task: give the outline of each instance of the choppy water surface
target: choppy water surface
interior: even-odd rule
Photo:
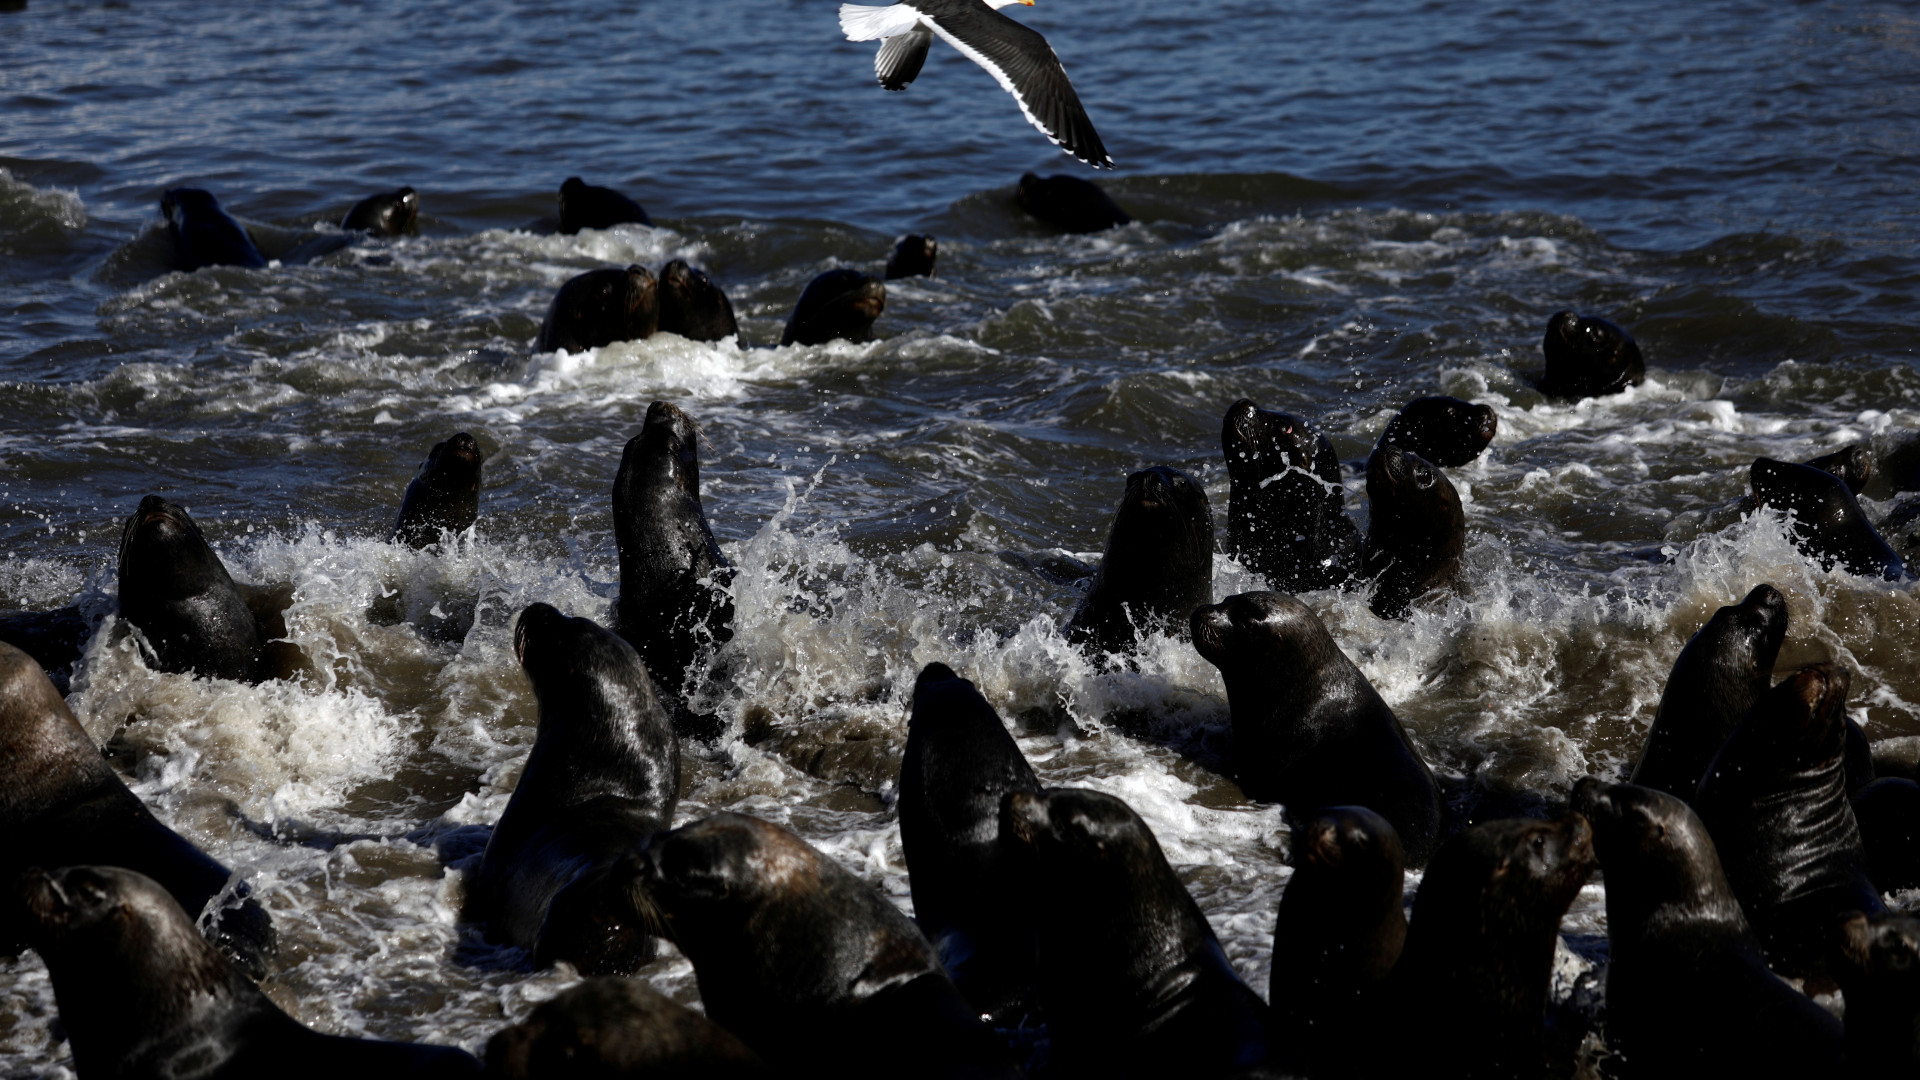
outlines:
[[[34,1],[0,26],[0,607],[82,606],[101,623],[68,702],[159,814],[250,877],[279,925],[284,949],[266,989],[301,1019],[326,1030],[480,1045],[569,981],[456,925],[461,876],[505,804],[533,733],[534,703],[509,647],[512,615],[535,599],[604,620],[618,586],[608,496],[620,452],[653,399],[675,399],[700,422],[707,511],[740,574],[728,677],[701,690],[733,729],[688,761],[681,820],[728,807],[786,823],[906,904],[906,877],[890,802],[914,672],[941,659],[982,685],[1045,780],[1119,793],[1148,819],[1249,982],[1265,988],[1272,915],[1287,875],[1279,810],[1249,804],[1220,776],[1227,710],[1218,674],[1181,641],[1151,641],[1133,672],[1102,671],[1069,651],[1056,629],[1077,597],[998,559],[1001,549],[1097,552],[1127,471],[1167,463],[1195,473],[1224,512],[1219,416],[1237,396],[1312,418],[1356,462],[1405,400],[1444,392],[1494,405],[1501,433],[1486,457],[1451,474],[1468,503],[1470,597],[1396,625],[1373,618],[1358,595],[1308,597],[1441,770],[1501,792],[1566,790],[1631,760],[1678,648],[1710,611],[1768,580],[1789,594],[1793,624],[1780,668],[1835,657],[1855,670],[1853,706],[1873,739],[1920,734],[1920,610],[1910,589],[1819,571],[1796,553],[1777,519],[1726,515],[1756,454],[1802,459],[1862,439],[1884,452],[1920,429],[1920,217],[1910,186],[1920,160],[1920,18],[1898,3],[1528,5],[1044,1],[1019,15],[1053,40],[1120,167],[1108,186],[1140,222],[1094,238],[1046,236],[1009,203],[1021,170],[1087,172],[1049,147],[986,76],[941,46],[911,92],[889,96],[870,81],[871,48],[840,41],[830,0],[691,5],[334,4],[97,6]],[[189,506],[240,578],[296,584],[290,627],[316,668],[304,681],[251,687],[149,672],[113,621],[118,523],[148,491]],[[573,356],[531,352],[551,292],[580,269],[678,257],[709,269],[744,316],[741,342],[704,346],[665,336]],[[421,235],[354,246],[303,265],[167,273],[156,198],[168,185],[205,185],[283,252],[367,194],[406,182],[423,193]],[[941,277],[893,284],[875,344],[771,348],[800,286],[829,265],[878,266],[895,234],[940,236]],[[489,450],[480,527],[452,553],[414,554],[378,542],[427,446],[462,429]],[[1529,385],[1547,315],[1566,307],[1632,327],[1651,365],[1646,386],[1578,405],[1548,403]],[[64,1071],[46,971],[31,954],[0,966],[0,1072]],[[636,196],[660,224],[559,238],[527,229],[571,173]],[[682,1000],[696,999],[690,965],[670,952],[647,975]],[[1594,885],[1566,927],[1587,942],[1604,927]],[[368,605],[397,588],[414,625],[374,625]],[[1261,586],[1222,557],[1216,593]]]

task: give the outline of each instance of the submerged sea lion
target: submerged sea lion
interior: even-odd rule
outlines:
[[[1466,544],[1464,515],[1457,490],[1442,472],[1419,456],[1389,443],[1376,447],[1366,466],[1370,516],[1364,551],[1362,575],[1376,583],[1370,609],[1381,618],[1395,619],[1407,616],[1414,601],[1435,590],[1451,588],[1455,583]]]
[[[1064,913],[1037,935],[1039,988],[1057,1068],[1069,1077],[1219,1077],[1260,1063],[1268,1056],[1267,1007],[1235,972],[1198,907],[1167,862],[1151,830],[1124,801],[1101,792],[1054,787],[1041,791],[1011,791],[1003,797],[999,835],[1042,909]]]
[[[772,1075],[765,1063],[734,1035],[700,1013],[672,1001],[637,978],[590,978],[538,1005],[525,1021],[497,1032],[486,1045],[487,1076],[500,1080],[605,1080],[626,1076],[656,1080],[731,1080]]]
[[[539,709],[538,733],[516,788],[491,837],[467,895],[467,916],[485,923],[491,938],[531,951],[538,966],[566,959],[585,974],[630,973],[655,956],[650,912],[636,903],[622,859],[671,822],[679,785],[679,748],[667,714],[656,698],[644,664],[628,643],[585,618],[568,618],[549,605],[536,603],[522,611],[513,635],[516,654],[533,686]]]
[[[342,230],[359,230],[386,237],[399,236],[415,230],[420,197],[411,186],[404,186],[396,191],[374,195],[362,200],[350,209],[340,223]]]
[[[405,491],[399,515],[389,535],[389,542],[402,543],[419,550],[439,541],[443,533],[461,534],[474,525],[477,519],[479,490],[484,456],[476,440],[466,432],[460,432],[434,446]]]
[[[1872,450],[1864,444],[1853,443],[1833,452],[1808,460],[1802,464],[1830,473],[1839,478],[1853,495],[1858,496],[1872,480],[1874,466]]]
[[[899,238],[891,252],[884,273],[885,280],[891,280],[917,276],[934,277],[937,258],[938,244],[934,237],[910,234]]]
[[[118,777],[32,658],[0,643],[0,829],[9,839],[0,860],[0,891],[5,891],[28,867],[91,864],[127,867],[157,881],[196,917],[211,904],[215,905],[205,933],[255,974],[262,974],[274,948],[274,932],[266,913],[228,869],[156,819]],[[0,901],[0,952],[16,949],[21,939],[20,928],[5,924],[10,905]]]
[[[1759,698],[1726,741],[1701,782],[1693,803],[1715,841],[1732,888],[1776,970],[1795,975],[1819,972],[1838,915],[1853,910],[1875,913],[1885,909],[1869,877],[1859,831],[1846,793],[1844,705],[1851,677],[1843,667],[1818,663],[1800,670]]]
[[[1105,553],[1091,585],[1064,629],[1066,638],[1077,645],[1114,653],[1132,646],[1141,632],[1184,628],[1186,617],[1195,607],[1212,601],[1213,523],[1204,488],[1180,470],[1161,465],[1128,475],[1125,493],[1108,534]]]
[[[1482,453],[1498,433],[1498,417],[1492,406],[1474,404],[1448,396],[1430,396],[1414,400],[1397,414],[1382,434],[1379,443],[1395,445],[1438,466],[1455,467],[1467,464]]]
[[[1326,807],[1360,805],[1382,816],[1397,831],[1409,865],[1425,864],[1440,824],[1440,803],[1432,774],[1389,707],[1332,638],[1316,614],[1293,596],[1269,592],[1239,594],[1192,611],[1191,631],[1196,650],[1223,673],[1232,715],[1234,772],[1244,791],[1252,798],[1283,803],[1297,823]]]
[[[670,332],[695,341],[718,341],[737,336],[739,329],[733,308],[725,294],[703,271],[692,267],[683,260],[675,259],[662,268],[658,284],[659,332]]]
[[[1690,801],[1714,756],[1748,710],[1771,686],[1774,664],[1789,627],[1786,598],[1769,584],[1757,585],[1739,604],[1722,607],[1691,637],[1674,662],[1651,727],[1632,770],[1631,782]]]
[[[1383,989],[1399,1020],[1392,1038],[1384,1040],[1385,1057],[1402,1068],[1443,1061],[1451,1075],[1473,1077],[1537,1077],[1545,1074],[1544,1017],[1559,921],[1595,867],[1591,829],[1585,818],[1575,812],[1551,821],[1516,819],[1480,823],[1456,835],[1438,849],[1418,889],[1402,956]]]
[[[699,490],[698,433],[691,418],[674,404],[659,400],[650,405],[641,432],[627,442],[611,495],[621,576],[620,593],[616,605],[617,629],[637,650],[658,683],[676,692],[684,686],[688,669],[699,655],[731,639],[734,606],[729,589],[733,569],[720,550],[704,514]]]
[[[804,289],[785,327],[780,344],[821,345],[836,339],[862,343],[872,341],[872,325],[885,308],[885,286],[881,280],[854,270],[844,268],[827,271],[815,277]]]
[[[1113,201],[1100,186],[1090,181],[1067,175],[1054,175],[1045,178],[1027,172],[1020,178],[1015,199],[1024,212],[1041,222],[1066,233],[1087,234],[1131,223],[1133,219]]]
[[[119,615],[140,629],[154,653],[156,670],[255,682],[275,675],[280,661],[268,646],[270,639],[286,635],[272,608],[292,599],[290,588],[279,592],[238,585],[185,510],[156,494],[144,497],[123,527],[118,569]]]
[[[1016,902],[1022,887],[1010,873],[1000,846],[999,815],[1002,797],[1010,791],[1039,792],[1040,784],[995,710],[972,684],[941,663],[926,665],[916,680],[898,788],[900,834],[916,918],[955,984],[977,1012],[994,1016],[996,1026],[1018,1026],[1033,1003],[1034,928],[1030,910]]]
[[[1639,346],[1627,331],[1604,319],[1561,310],[1550,318],[1544,341],[1545,367],[1539,388],[1550,397],[1576,399],[1608,395],[1645,382],[1645,366]]]
[[[223,1080],[268,1076],[315,1080],[337,1080],[342,1076],[443,1078],[478,1076],[480,1063],[458,1048],[370,1041],[316,1033],[291,1019],[196,931],[193,922],[167,890],[138,872],[111,866],[75,866],[26,876],[21,898],[31,926],[32,943],[47,965],[77,1072],[84,1077],[172,1077]]]
[[[1900,581],[1906,574],[1904,563],[1869,522],[1845,482],[1828,471],[1762,457],[1755,460],[1750,472],[1753,494],[1758,505],[1792,514],[1794,521],[1793,539],[1801,551],[1831,570],[1836,563],[1856,575]]]
[[[1364,1000],[1382,984],[1402,952],[1407,926],[1403,908],[1404,856],[1398,836],[1386,819],[1363,807],[1330,807],[1292,833],[1292,868],[1276,917],[1269,997],[1272,1040],[1277,1061],[1317,1077],[1349,1072],[1351,1049],[1365,1044],[1378,1019]]]
[[[618,342],[646,339],[656,331],[659,317],[658,284],[647,268],[636,264],[623,269],[601,269],[587,272],[569,279],[553,297],[534,348],[540,352],[566,350],[573,353]]]
[[[1840,1025],[1830,1013],[1770,971],[1727,878],[1706,827],[1683,801],[1665,792],[1630,784],[1607,784],[1588,776],[1575,787],[1572,807],[1590,819],[1605,884],[1609,955],[1605,1020],[1609,1046],[1620,1052],[1628,1076],[1831,1076],[1842,1057]]]
[[[831,1069],[845,1074],[1007,1079],[1018,1075],[1004,1047],[949,981],[933,949],[908,918],[884,896],[785,829],[744,815],[722,812],[656,836],[635,862],[642,888],[659,909],[674,941],[693,963],[706,1015],[727,1028],[777,1069],[810,1075]]]
[[[265,268],[269,263],[244,227],[224,211],[212,194],[202,189],[176,188],[163,192],[161,207],[174,241],[178,269],[190,272],[207,266],[230,265],[252,268]]]
[[[1849,1074],[1861,1077],[1911,1076],[1920,1070],[1920,920],[1907,915],[1877,914],[1871,916],[1856,912],[1848,916],[1840,927],[1839,942],[1829,966],[1844,993],[1846,1063]]]
[[[569,177],[560,187],[558,197],[559,233],[572,236],[584,229],[605,229],[621,224],[635,223],[651,227],[652,223],[645,210],[635,201],[611,188],[589,185],[578,177]]]
[[[1277,589],[1288,592],[1309,591],[1346,584],[1360,563],[1360,535],[1346,511],[1339,461],[1329,440],[1305,422],[1286,414],[1263,410],[1242,398],[1227,409],[1222,428],[1222,445],[1230,479],[1228,546],[1231,554]]]

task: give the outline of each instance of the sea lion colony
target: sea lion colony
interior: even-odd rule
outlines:
[[[1177,634],[1223,672],[1232,714],[1232,773],[1248,797],[1285,805],[1295,871],[1278,908],[1268,997],[1242,981],[1146,824],[1123,800],[1096,791],[1042,787],[993,706],[963,674],[934,662],[916,680],[896,801],[914,917],[786,829],[736,813],[673,825],[682,754],[712,749],[727,727],[685,697],[733,633],[732,573],[701,505],[697,424],[675,404],[654,402],[611,483],[621,582],[611,629],[536,602],[518,614],[512,645],[540,707],[538,733],[517,786],[464,890],[464,917],[540,966],[564,962],[593,977],[492,1038],[484,1067],[493,1075],[1362,1076],[1408,1072],[1525,1077],[1565,1073],[1578,1037],[1547,1014],[1558,921],[1585,882],[1604,873],[1611,958],[1602,1023],[1613,1070],[1625,1075],[1910,1070],[1920,1063],[1920,924],[1890,910],[1884,894],[1920,881],[1920,789],[1910,777],[1876,777],[1864,735],[1846,712],[1847,668],[1819,663],[1773,681],[1788,605],[1770,584],[1714,614],[1679,654],[1628,783],[1588,777],[1565,807],[1543,799],[1530,817],[1480,817],[1473,792],[1444,792],[1417,745],[1298,591],[1363,590],[1380,619],[1399,619],[1460,585],[1468,519],[1444,470],[1472,462],[1498,434],[1491,407],[1422,397],[1390,423],[1365,466],[1368,529],[1348,517],[1341,463],[1312,423],[1241,400],[1225,407],[1221,446],[1231,485],[1224,550],[1280,590],[1214,598],[1215,514],[1198,482],[1166,465],[1131,474],[1065,638],[1109,665],[1124,665],[1142,633]],[[81,1076],[294,1074],[467,1075],[483,1065],[459,1050],[320,1035],[289,1019],[252,984],[274,961],[270,913],[227,870],[156,820],[77,725],[60,692],[97,630],[70,611],[0,614],[0,825],[23,838],[0,862],[0,938],[44,957]],[[285,638],[290,591],[236,583],[184,508],[153,495],[131,511],[120,541],[119,617],[155,669],[251,681],[298,677],[306,660]],[[592,270],[558,290],[536,345],[581,350],[664,331],[712,341],[739,334],[726,294],[698,268]],[[1901,580],[1906,567],[1852,499],[1873,465],[1860,447],[1803,464],[1754,462],[1755,507],[1792,513],[1807,558],[1861,576]],[[471,528],[479,515],[483,448],[461,432],[434,446],[404,495],[389,541],[429,549]],[[1645,379],[1632,335],[1606,320],[1562,311],[1548,319],[1540,388],[1559,398],[1615,393]],[[886,302],[880,278],[845,267],[818,276],[796,303],[781,344],[869,339]],[[175,189],[163,201],[181,268],[268,262],[208,193]],[[1082,232],[1131,220],[1094,184],[1025,176],[1018,203],[1058,229]],[[571,177],[560,189],[559,232],[651,222],[632,199]],[[694,963],[704,1017],[625,978],[653,955],[668,938]],[[420,196],[406,188],[355,205],[341,228],[378,238],[413,228]],[[893,250],[886,277],[934,273],[935,240],[911,235]],[[1845,1024],[1807,995],[1844,988]],[[1408,918],[1405,870],[1425,867]]]

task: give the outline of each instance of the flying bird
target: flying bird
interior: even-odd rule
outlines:
[[[874,70],[883,88],[901,91],[919,74],[935,34],[989,72],[1013,96],[1028,121],[1069,154],[1099,169],[1113,164],[1054,52],[1042,35],[996,10],[1016,2],[1030,7],[1035,0],[902,0],[889,6],[841,5],[840,23],[849,41],[882,40]]]

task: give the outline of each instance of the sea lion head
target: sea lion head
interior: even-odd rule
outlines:
[[[448,494],[476,494],[479,489],[485,456],[476,439],[466,432],[460,432],[432,447],[415,480],[436,491]]]
[[[766,1065],[732,1034],[705,1017],[669,999],[637,978],[589,978],[538,1005],[524,1022],[499,1030],[486,1044],[487,1076],[515,1080],[551,1077],[680,1076],[725,1077],[766,1075]]]
[[[680,334],[693,340],[716,341],[738,333],[738,325],[730,301],[707,274],[682,260],[676,259],[664,266],[659,277],[659,330]]]
[[[1428,909],[1423,905],[1431,889],[1449,917],[1429,923],[1440,931],[1454,925],[1497,927],[1501,936],[1551,932],[1596,866],[1592,827],[1582,814],[1572,812],[1554,820],[1508,819],[1474,825],[1443,844],[1432,860],[1417,896],[1412,924],[1417,934]]]
[[[1855,910],[1841,917],[1830,969],[1847,997],[1850,1010],[1866,996],[1894,996],[1905,999],[1906,1015],[1912,1017],[1914,1005],[1920,1005],[1920,920],[1910,915],[1882,912],[1869,915]]]
[[[1575,786],[1571,806],[1591,822],[1596,853],[1606,877],[1606,897],[1610,932],[1630,938],[1644,931],[1657,914],[1665,920],[1711,921],[1725,923],[1744,930],[1747,925],[1704,823],[1685,802],[1665,792],[1632,784],[1607,784],[1589,775]]]
[[[1863,444],[1855,443],[1833,452],[1805,462],[1808,466],[1828,472],[1841,479],[1851,493],[1857,496],[1870,483],[1874,473],[1874,457],[1870,448]]]
[[[124,524],[119,551],[119,576],[123,606],[129,592],[129,578],[139,580],[147,589],[157,589],[170,595],[189,595],[224,584],[230,585],[232,578],[186,510],[158,495],[145,496]]]
[[[654,401],[649,407],[641,430],[629,443],[623,455],[623,469],[630,461],[637,471],[633,474],[647,490],[675,492],[699,505],[698,429],[689,415],[677,405],[667,401]]]
[[[782,344],[815,345],[839,338],[857,342],[870,340],[872,323],[884,312],[886,298],[884,282],[880,279],[848,268],[839,268],[818,274],[804,289],[783,332]]]
[[[1463,465],[1477,457],[1493,441],[1498,429],[1498,417],[1492,406],[1472,403],[1448,396],[1429,396],[1410,402],[1389,424],[1379,441],[1399,446],[1443,468]]]
[[[1367,467],[1367,490],[1370,501],[1393,499],[1399,502],[1448,502],[1458,506],[1458,493],[1436,466],[1417,454],[1393,444],[1381,444],[1370,456]]]
[[[1690,648],[1697,642],[1710,650],[1717,663],[1729,669],[1728,673],[1744,680],[1769,679],[1788,628],[1788,607],[1784,596],[1770,584],[1757,585],[1739,604],[1721,607],[1688,643]]]
[[[938,242],[934,237],[917,234],[910,234],[899,238],[891,252],[886,267],[886,278],[891,279],[915,276],[933,277],[937,262]]]
[[[522,611],[514,630],[515,653],[534,688],[539,707],[540,743],[535,747],[553,746],[566,775],[553,777],[576,800],[584,790],[596,794],[616,793],[657,807],[662,822],[671,820],[678,793],[679,748],[668,714],[661,704],[644,661],[628,641],[588,619],[567,617],[548,604],[534,603]]]
[[[1614,393],[1644,381],[1644,362],[1638,345],[1627,331],[1604,319],[1561,310],[1550,318],[1544,341],[1545,369],[1540,388],[1551,396],[1584,397]]]
[[[1317,664],[1331,638],[1317,615],[1295,596],[1275,592],[1248,592],[1227,597],[1217,604],[1196,608],[1189,617],[1192,640],[1202,657],[1224,670],[1229,666],[1253,666]]]
[[[1762,457],[1756,459],[1751,467],[1750,478],[1755,501],[1759,506],[1791,513],[1797,522],[1814,526],[1839,524],[1860,513],[1857,503],[1843,480],[1828,471],[1810,466]]]
[[[1846,699],[1850,686],[1849,670],[1831,662],[1805,666],[1769,690],[1751,707],[1721,751],[1707,778],[1722,783],[1750,774],[1759,780],[1783,770],[1839,770],[1844,760],[1846,737]]]
[[[722,811],[670,831],[655,834],[637,858],[638,879],[659,908],[674,939],[689,948],[687,939],[725,932],[744,918],[743,909],[778,900],[782,895],[807,893],[821,887],[822,870],[818,853],[787,830],[746,815]]]
[[[1294,832],[1291,861],[1296,870],[1309,867],[1327,870],[1379,867],[1389,867],[1395,877],[1400,877],[1404,864],[1404,855],[1397,831],[1380,815],[1362,806],[1327,807]]]
[[[418,193],[410,185],[394,191],[371,196],[357,203],[341,221],[340,228],[347,230],[364,230],[379,236],[398,236],[411,230],[416,226],[419,203]]]
[[[162,213],[176,230],[183,227],[188,216],[210,212],[223,213],[216,198],[209,192],[203,189],[185,188],[175,188],[164,191],[161,200]]]
[[[1176,561],[1184,565],[1201,557],[1210,569],[1213,534],[1211,511],[1204,489],[1183,471],[1165,466],[1157,466],[1130,474],[1110,533],[1107,554],[1110,559],[1123,546],[1141,555],[1152,554],[1156,561]]]
[[[1239,399],[1226,411],[1222,428],[1222,449],[1230,474],[1236,482],[1268,486],[1280,480],[1280,474],[1296,468],[1307,475],[1318,476],[1325,459],[1333,459],[1337,470],[1337,459],[1329,441],[1304,421],[1287,414],[1260,409],[1249,399]]]
[[[1150,881],[1166,860],[1151,830],[1123,800],[1101,792],[1071,788],[1052,788],[1039,791],[1012,791],[1001,798],[1000,831],[1002,846],[1025,853],[1027,865],[1048,877],[1072,881],[1074,894],[1110,896],[1115,888],[1131,893],[1140,881]]]

